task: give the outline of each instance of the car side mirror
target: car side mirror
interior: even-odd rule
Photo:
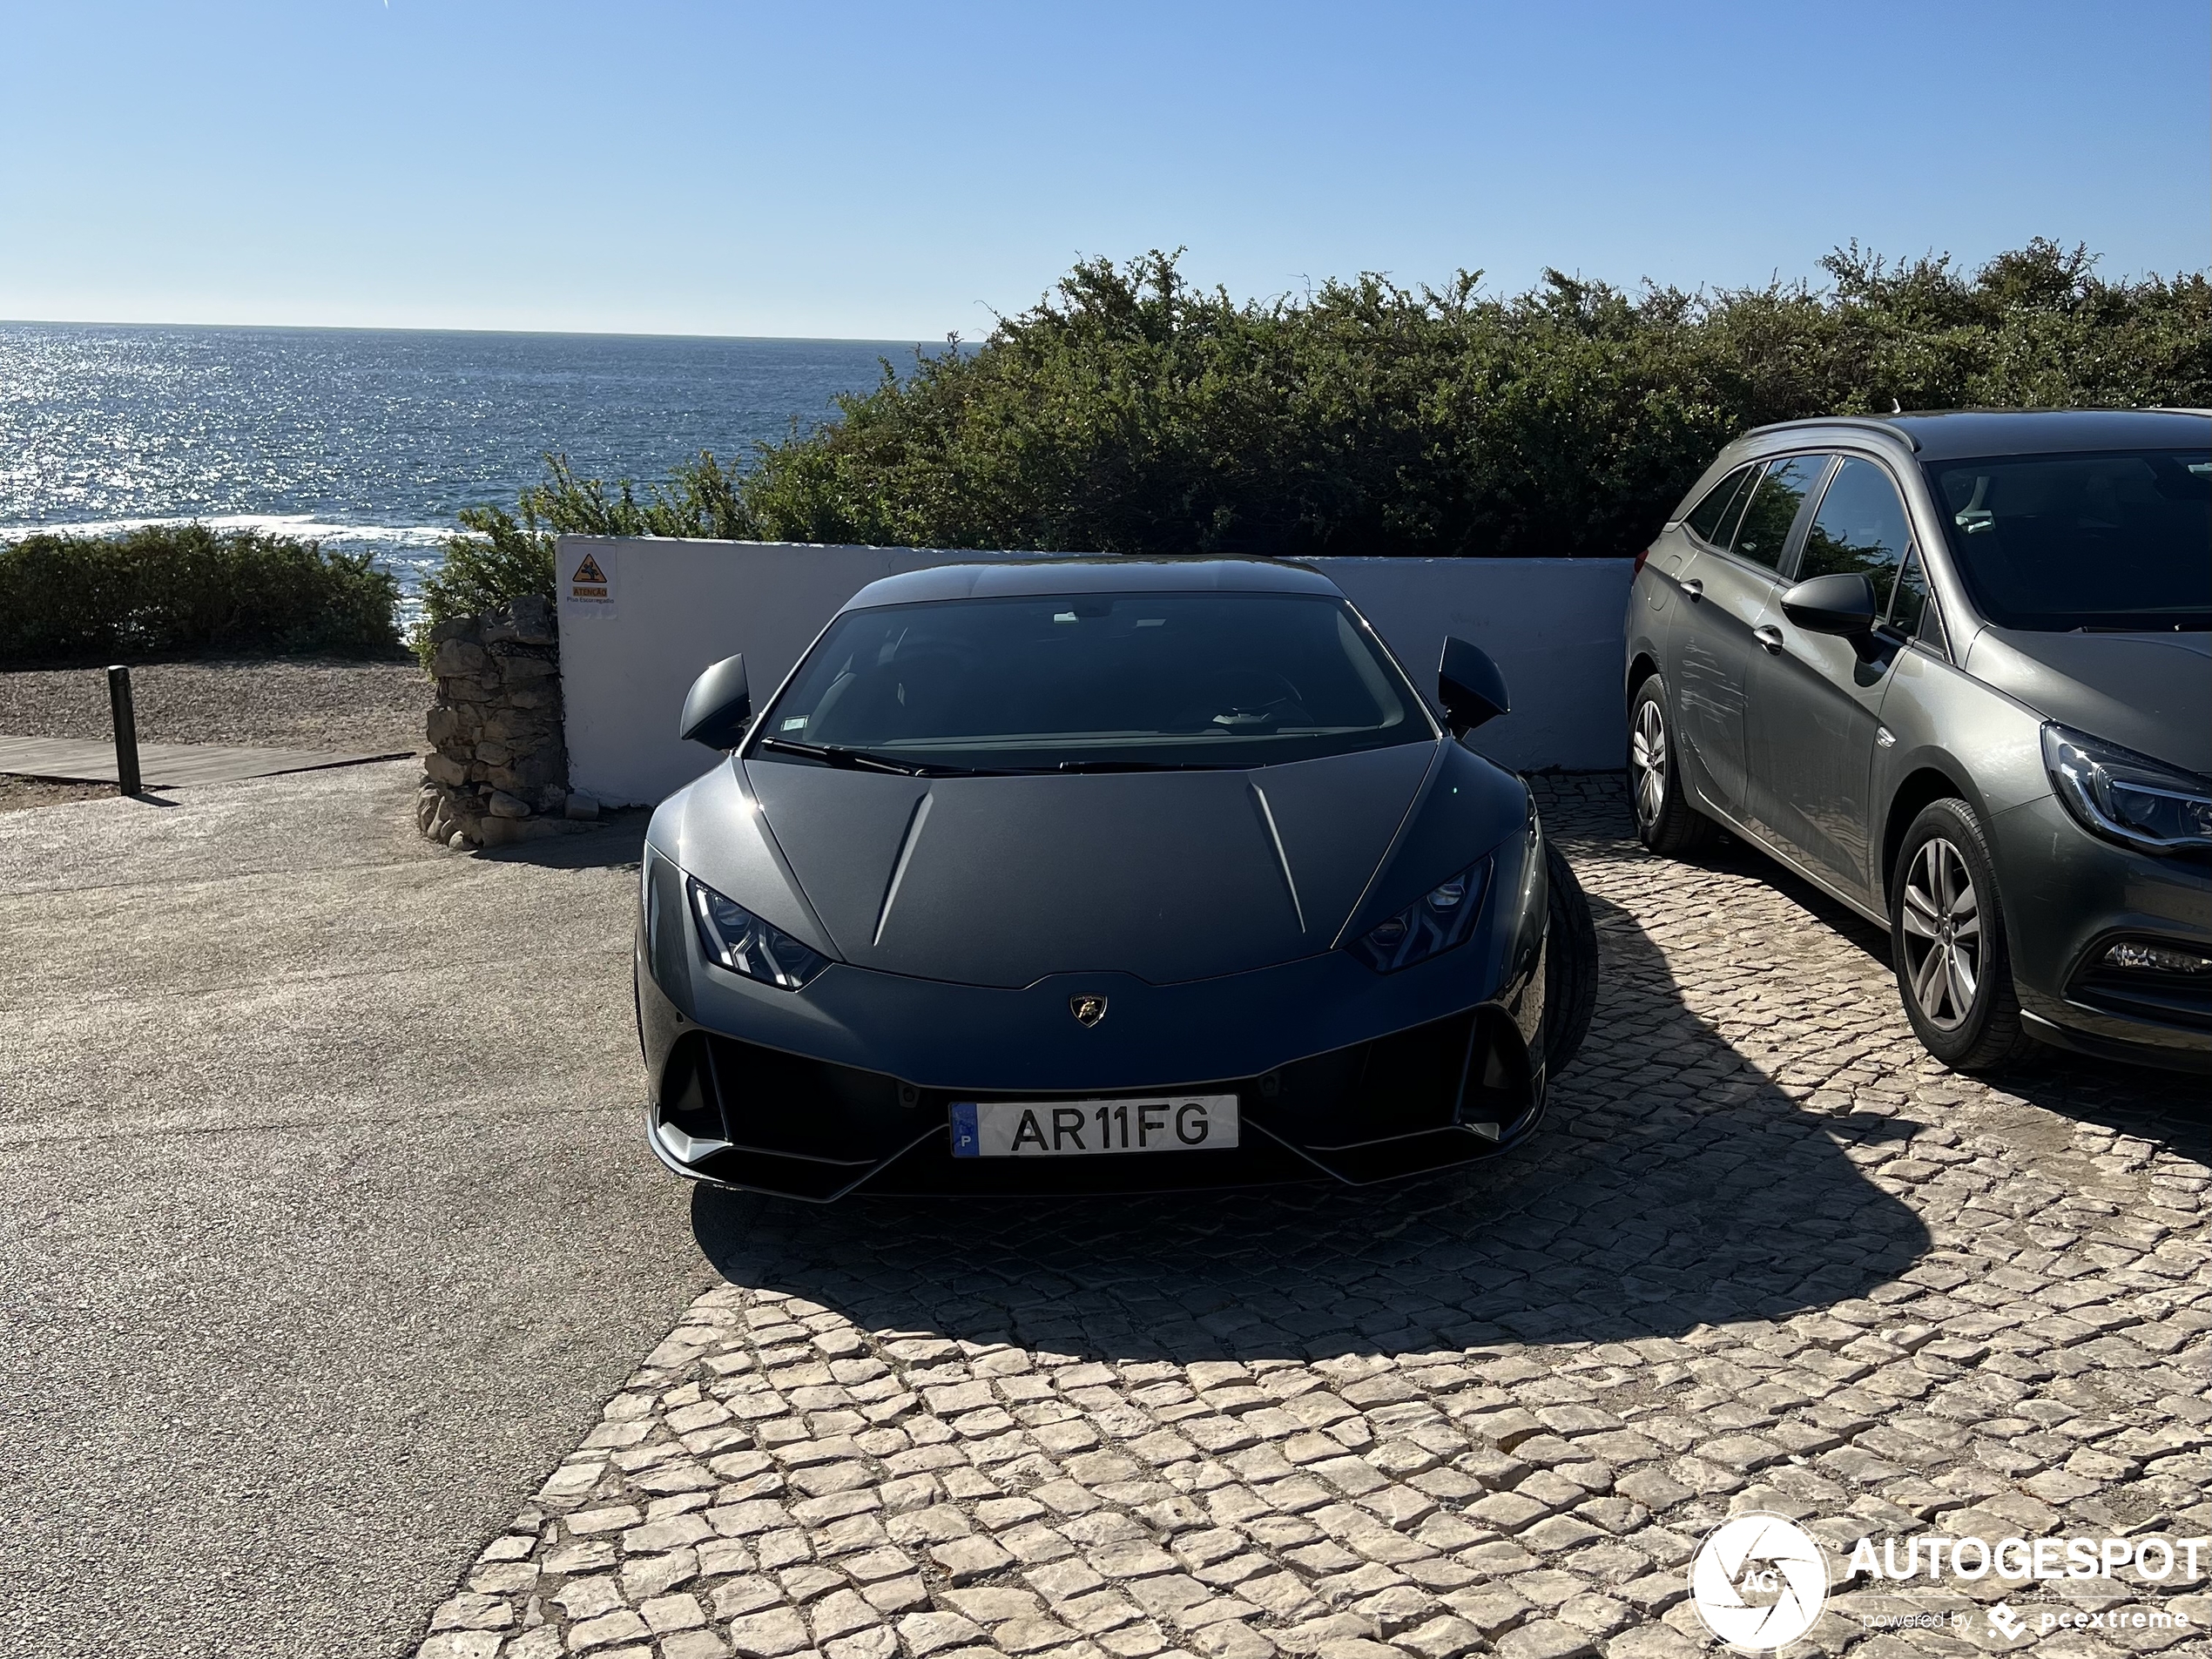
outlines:
[[[1439,675],[1439,695],[1448,725],[1455,737],[1509,711],[1509,702],[1503,677],[1491,657],[1470,643],[1456,637],[1445,638]]]
[[[1807,631],[1856,638],[1871,635],[1879,611],[1872,581],[1862,573],[1824,575],[1797,583],[1784,593],[1780,600],[1784,614],[1793,624]]]
[[[679,723],[679,736],[721,752],[734,748],[740,740],[752,711],[743,656],[738,653],[713,664],[698,677],[688,693]]]

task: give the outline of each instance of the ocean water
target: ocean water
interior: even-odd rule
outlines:
[[[830,419],[835,395],[873,388],[887,359],[901,374],[912,368],[916,347],[900,342],[0,322],[0,542],[40,528],[98,531],[173,520],[271,529],[374,552],[410,592],[439,561],[460,507],[487,502],[512,508],[519,489],[542,479],[543,454],[565,454],[581,475],[650,482],[703,449],[742,462],[753,445]]]

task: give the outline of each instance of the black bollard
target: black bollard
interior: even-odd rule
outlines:
[[[133,797],[140,792],[140,770],[130,672],[128,665],[113,665],[107,669],[110,691],[119,794]]]

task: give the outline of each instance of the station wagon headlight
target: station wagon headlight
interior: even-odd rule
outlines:
[[[703,951],[711,963],[762,983],[792,991],[802,988],[827,965],[829,960],[695,879],[686,878],[686,889]]]
[[[2212,848],[2212,781],[2146,756],[2053,723],[2041,727],[2042,751],[2055,793],[2073,815],[2091,833],[2155,853]]]
[[[1487,859],[1452,877],[1404,909],[1376,925],[1350,947],[1353,954],[1377,973],[1389,974],[1425,961],[1464,942],[1470,935],[1481,907],[1489,873]]]

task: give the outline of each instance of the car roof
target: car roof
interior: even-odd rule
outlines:
[[[1746,437],[1811,435],[1823,429],[1876,430],[1902,440],[1925,461],[2005,455],[2054,454],[2080,451],[2197,447],[2212,441],[2212,412],[2189,409],[2083,409],[2033,410],[1964,409],[1949,411],[1911,412],[1877,417],[1825,417],[1784,422],[1758,428]]]
[[[1167,591],[1243,591],[1342,596],[1335,584],[1321,573],[1301,564],[1260,558],[1161,557],[1093,555],[1059,558],[1015,557],[977,563],[942,565],[897,574],[867,584],[841,608],[846,610],[973,597]]]

